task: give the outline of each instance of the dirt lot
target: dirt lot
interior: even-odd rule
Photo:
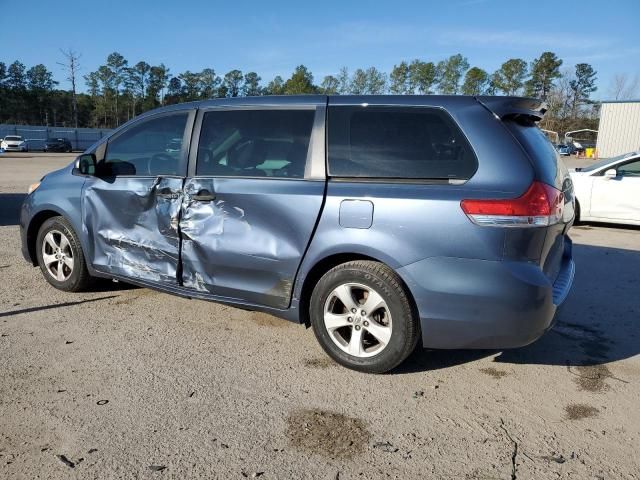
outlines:
[[[16,210],[26,186],[47,171],[70,161],[70,156],[29,154],[0,158],[0,478],[313,478],[479,478],[490,479],[593,478],[640,478],[640,295],[640,229],[588,225],[572,229],[577,267],[576,283],[554,330],[529,347],[513,351],[417,351],[403,367],[392,374],[377,376],[359,374],[337,366],[322,353],[310,330],[274,318],[201,301],[192,301],[120,284],[105,283],[89,294],[68,294],[55,290],[20,256]]]

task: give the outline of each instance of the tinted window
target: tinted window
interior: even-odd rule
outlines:
[[[469,179],[477,169],[477,161],[468,143],[459,129],[445,112],[435,108],[391,107],[331,107],[329,114],[329,175],[341,177],[410,178],[421,179]]]
[[[623,165],[618,168],[617,173],[618,175],[627,177],[631,176],[636,177],[640,177],[640,161],[635,161]]]
[[[295,178],[303,178],[315,110],[228,110],[226,111],[212,111],[204,114],[198,150],[196,171],[197,175]]]
[[[177,113],[152,119],[133,126],[116,137],[108,143],[105,159],[100,166],[100,173],[114,175],[136,175],[140,176],[177,175],[181,173],[182,157],[182,142],[188,114],[184,113]]]
[[[522,119],[524,120],[506,120],[505,124],[528,154],[532,161],[538,177],[543,182],[559,188],[564,184],[564,178],[569,174],[564,163],[559,157],[556,151],[546,135],[539,129],[535,123]]]

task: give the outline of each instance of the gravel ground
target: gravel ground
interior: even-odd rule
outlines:
[[[554,330],[529,347],[511,351],[417,351],[403,367],[389,375],[365,375],[341,368],[325,356],[308,329],[270,316],[107,282],[88,293],[70,294],[55,290],[19,254],[19,235],[14,209],[26,186],[45,172],[69,161],[69,156],[30,154],[0,157],[0,414],[0,479],[108,478],[447,478],[524,479],[559,478],[640,478],[640,410],[637,403],[640,396],[640,229],[583,225],[572,230],[577,268],[576,282]]]

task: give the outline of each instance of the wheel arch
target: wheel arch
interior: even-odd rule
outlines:
[[[366,260],[380,263],[386,266],[396,273],[401,284],[404,288],[415,315],[418,311],[417,306],[411,290],[394,268],[387,262],[373,256],[360,253],[350,252],[343,252],[328,255],[316,261],[308,271],[303,280],[299,296],[299,301],[298,305],[299,313],[299,322],[310,328],[309,307],[310,301],[313,290],[320,278],[333,268],[344,263],[360,260]]]
[[[38,233],[44,222],[51,218],[59,216],[66,218],[63,214],[58,211],[51,209],[45,209],[34,214],[29,223],[27,229],[27,246],[29,257],[34,267],[38,265],[37,254],[37,245],[36,245]]]

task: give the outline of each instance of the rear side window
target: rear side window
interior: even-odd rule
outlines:
[[[532,122],[525,119],[520,120],[512,119],[507,119],[504,123],[528,154],[534,165],[538,179],[543,182],[560,189],[568,172],[563,162],[559,157],[558,153],[546,135]]]
[[[418,179],[447,179],[468,180],[477,170],[477,160],[468,142],[458,127],[447,113],[439,109],[414,107],[337,106],[329,108],[328,131],[328,153],[329,175],[339,177]]]
[[[196,174],[208,176],[236,176],[286,178],[303,178],[314,118],[315,110],[257,110],[225,110],[211,111],[204,114],[198,148]]]

